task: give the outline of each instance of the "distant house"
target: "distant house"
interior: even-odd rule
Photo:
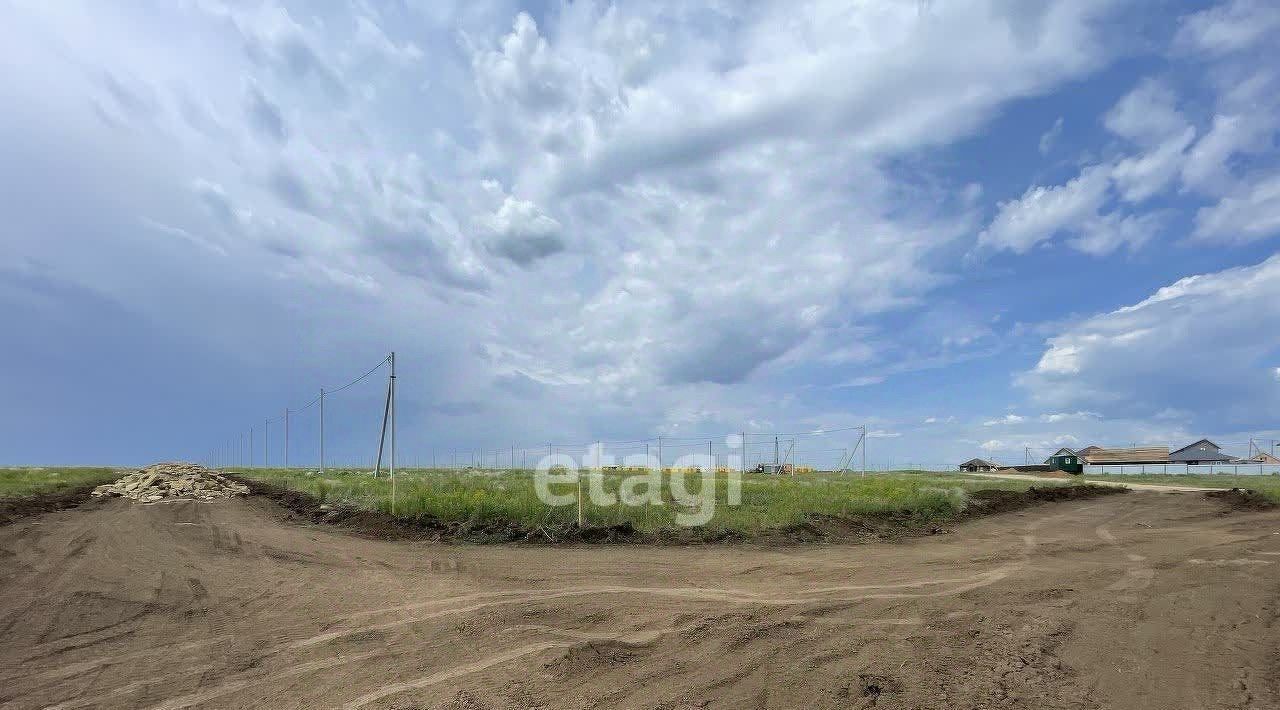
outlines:
[[[1259,450],[1255,455],[1243,460],[1243,462],[1275,465],[1280,463],[1280,459],[1273,455]]]
[[[1234,461],[1234,457],[1222,452],[1219,446],[1207,439],[1202,439],[1169,454],[1168,458],[1169,462],[1195,465],[1203,463],[1217,463]]]
[[[992,462],[979,458],[973,458],[959,465],[959,470],[968,472],[991,471],[998,470],[1000,466]]]
[[[1065,447],[1060,449],[1043,462],[1053,470],[1079,474],[1083,472],[1083,463],[1079,454],[1071,449]]]

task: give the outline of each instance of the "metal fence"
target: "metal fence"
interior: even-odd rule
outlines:
[[[1084,475],[1095,474],[1112,474],[1125,475],[1158,474],[1181,475],[1198,474],[1251,475],[1280,475],[1280,465],[1274,464],[1244,463],[1224,463],[1194,465],[1171,463],[1127,464],[1092,464],[1084,466]]]

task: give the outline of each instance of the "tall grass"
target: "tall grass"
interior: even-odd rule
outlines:
[[[726,474],[716,474],[714,514],[703,531],[712,535],[719,531],[752,534],[799,524],[825,516],[843,518],[872,515],[895,515],[930,520],[952,517],[965,508],[969,492],[980,489],[1024,490],[1033,483],[1018,481],[972,480],[950,474],[804,474],[793,476],[745,475],[742,480],[740,505],[727,505],[728,483]],[[474,527],[512,523],[527,529],[568,526],[577,523],[578,505],[550,506],[537,497],[533,471],[463,471],[436,469],[398,470],[396,484],[395,515],[408,518],[424,517]],[[376,480],[365,470],[327,470],[322,477],[318,471],[271,469],[231,469],[245,476],[310,494],[325,501],[392,513],[391,482],[385,474]],[[627,474],[607,473],[583,474],[583,516],[585,526],[629,525],[642,532],[657,533],[678,527],[676,514],[694,512],[696,507],[679,504],[671,486],[672,473],[663,475],[659,504],[597,506],[587,494],[590,475],[607,493],[616,493]],[[684,488],[691,495],[697,495],[703,483],[701,476],[687,475]],[[576,495],[576,483],[551,485],[551,493]]]
[[[21,468],[0,468],[0,497],[12,497],[59,491],[89,485],[99,485],[119,478],[116,469],[102,467],[23,467]]]

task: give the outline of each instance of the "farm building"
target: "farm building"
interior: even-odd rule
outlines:
[[[1083,461],[1078,453],[1066,447],[1060,449],[1048,458],[1045,463],[1052,470],[1061,471],[1071,473],[1083,473]]]
[[[979,458],[973,458],[959,465],[959,470],[968,472],[989,471],[998,470],[1000,466],[992,462]]]
[[[1280,464],[1280,459],[1273,455],[1259,450],[1255,455],[1243,460],[1250,463],[1271,464]]]
[[[1223,453],[1218,445],[1206,439],[1202,439],[1168,454],[1168,461],[1172,463],[1182,463],[1194,465],[1204,463],[1214,463],[1234,461],[1236,457]]]

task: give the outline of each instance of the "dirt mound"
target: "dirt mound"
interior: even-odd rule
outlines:
[[[248,487],[227,478],[217,471],[193,463],[175,462],[164,462],[147,466],[112,483],[100,486],[93,490],[92,495],[99,497],[122,496],[144,503],[151,503],[166,499],[179,499],[213,500],[249,494]]]
[[[76,507],[90,500],[94,487],[90,484],[82,486],[31,495],[6,498],[0,498],[0,526],[6,525],[22,518]]]
[[[1277,504],[1258,491],[1251,489],[1231,488],[1231,489],[1207,492],[1206,496],[1220,501],[1235,509],[1244,510],[1269,510],[1275,508]]]
[[[1086,484],[1058,486],[1031,487],[1023,491],[992,489],[979,490],[969,494],[970,505],[965,511],[964,517],[977,517],[985,515],[1016,510],[1043,503],[1084,499],[1098,496],[1127,493],[1128,489],[1115,486]]]

